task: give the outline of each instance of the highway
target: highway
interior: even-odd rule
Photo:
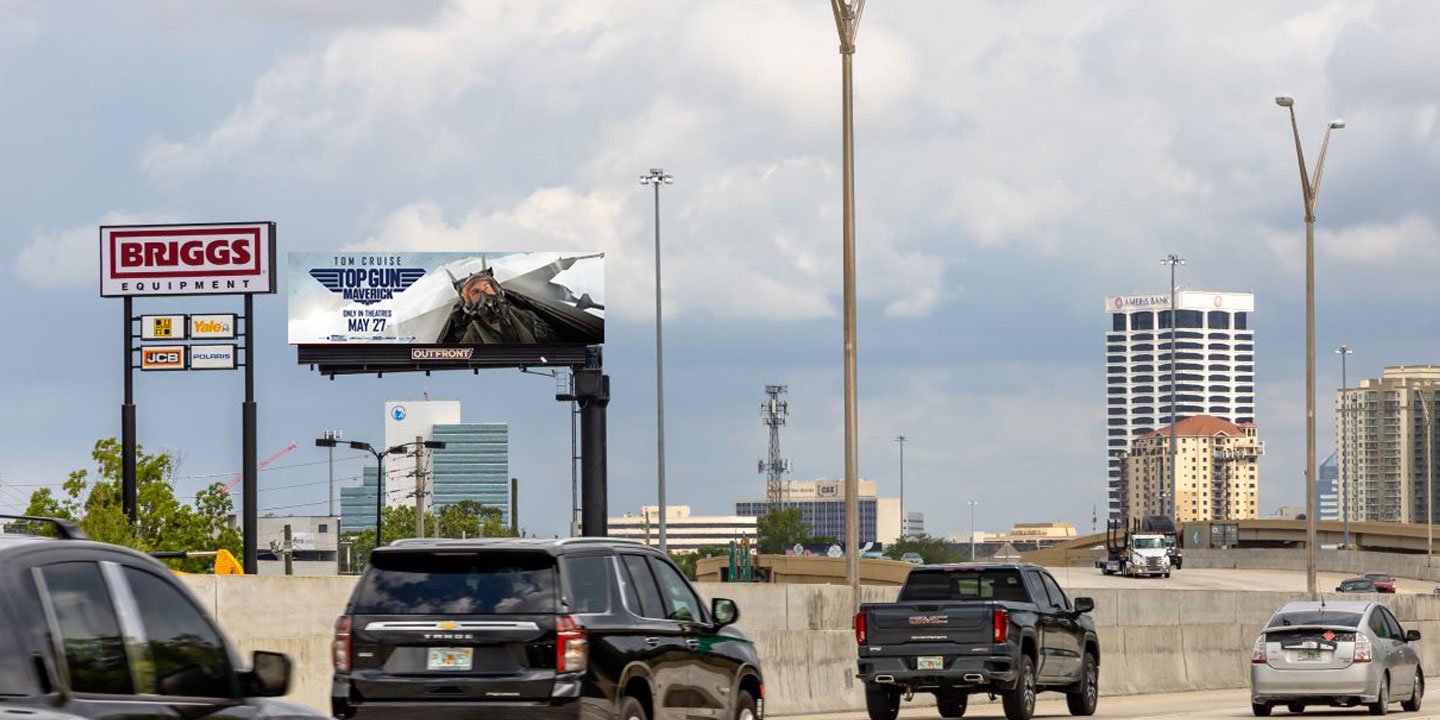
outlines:
[[[1252,718],[1247,689],[1136,696],[1102,697],[1095,717],[1140,720],[1195,718]],[[1035,714],[1036,718],[1055,718],[1070,717],[1061,696],[1049,693],[1041,695]],[[1345,709],[1315,708],[1307,710],[1301,717],[1367,717],[1366,708]],[[1004,716],[1000,704],[985,702],[982,695],[982,702],[971,706],[965,717],[1000,718]],[[786,716],[791,720],[862,720],[868,717],[864,712],[851,713]],[[1410,718],[1440,718],[1440,708],[1426,709],[1416,713],[1402,713],[1398,704],[1391,707],[1391,717]],[[900,718],[940,718],[934,707],[915,707],[902,710]],[[1274,717],[1284,717],[1290,715],[1282,708],[1276,708]]]
[[[1285,591],[1302,592],[1306,591],[1305,573],[1292,571],[1197,568],[1187,568],[1174,572],[1169,579],[1155,578],[1130,578],[1104,575],[1094,567],[1055,567],[1048,569],[1067,590],[1129,588],[1195,590]],[[1397,592],[1431,594],[1437,585],[1435,582],[1397,578]],[[1317,574],[1317,582],[1322,591],[1332,591],[1343,580],[1353,576],[1322,572]]]

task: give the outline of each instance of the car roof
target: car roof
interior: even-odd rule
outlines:
[[[404,552],[484,550],[547,552],[552,555],[562,555],[574,550],[595,549],[620,549],[650,551],[660,555],[659,550],[636,540],[601,537],[581,537],[577,538],[476,538],[470,539],[414,538],[397,540],[374,551],[382,553]]]
[[[1033,563],[997,562],[971,562],[928,564],[916,566],[914,570],[938,570],[947,571],[970,570],[1007,569],[1018,570],[1027,568],[1036,569],[1042,569]]]
[[[1275,614],[1310,611],[1328,611],[1354,613],[1363,613],[1376,604],[1372,602],[1354,601],[1332,601],[1328,602],[1306,601],[1296,601],[1288,603],[1277,610]]]

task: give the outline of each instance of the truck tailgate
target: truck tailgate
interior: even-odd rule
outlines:
[[[990,644],[993,636],[992,603],[972,602],[951,604],[950,603],[898,603],[869,606],[868,611],[868,646],[893,646],[914,643],[921,644],[948,643],[977,646]]]

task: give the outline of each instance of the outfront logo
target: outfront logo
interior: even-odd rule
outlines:
[[[345,299],[363,305],[371,305],[388,300],[407,289],[427,273],[423,268],[316,268],[309,271],[310,276],[329,290],[340,295]]]

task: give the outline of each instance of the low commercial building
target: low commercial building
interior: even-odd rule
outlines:
[[[1172,492],[1174,516],[1180,522],[1250,519],[1258,517],[1258,459],[1265,451],[1254,424],[1236,424],[1210,415],[1198,415],[1149,433],[1135,440],[1131,450],[1121,456],[1124,515],[1132,519],[1171,515]],[[1171,489],[1170,451],[1172,439],[1176,444],[1174,485]]]
[[[722,516],[692,516],[690,507],[683,505],[669,505],[665,514],[667,549],[673,552],[691,552],[708,547],[726,547],[732,542],[747,542],[753,545],[757,542],[757,518],[736,515]],[[628,513],[622,516],[608,518],[608,533],[610,537],[636,540],[659,547],[659,506],[644,506],[638,515]]]
[[[1042,549],[1075,538],[1078,534],[1073,524],[1066,522],[1036,522],[1032,523],[1015,523],[1007,533],[999,534],[985,533],[980,541],[985,544],[1009,544],[1022,550]]]
[[[844,541],[846,534],[844,488],[844,479],[820,479],[807,481],[785,481],[778,504],[763,499],[736,502],[736,514],[745,517],[763,517],[773,508],[797,508],[814,536]],[[858,483],[859,539],[861,544],[878,542],[886,544],[895,542],[901,535],[900,502],[898,498],[877,498],[877,487],[874,481],[859,479]]]
[[[257,568],[260,574],[285,574],[286,528],[289,527],[289,548],[291,560],[291,572],[295,575],[336,575],[339,571],[339,518],[332,516],[263,516],[257,518]]]

